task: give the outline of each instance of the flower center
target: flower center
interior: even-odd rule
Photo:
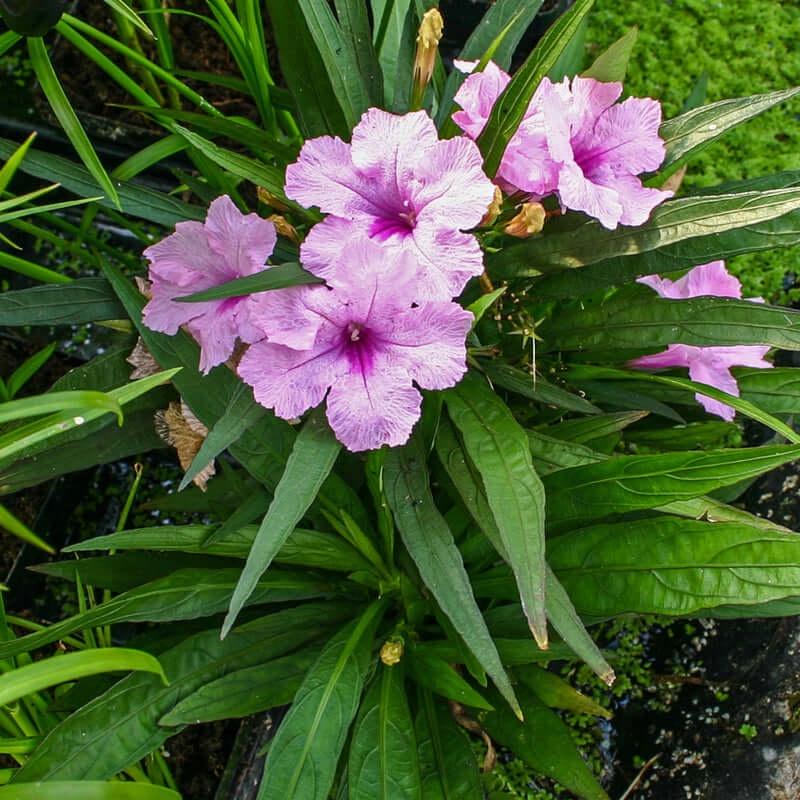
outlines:
[[[383,242],[394,236],[404,238],[412,233],[416,225],[416,212],[407,198],[392,208],[388,208],[375,218],[370,228],[369,234],[371,238]]]
[[[343,342],[351,372],[359,372],[363,375],[368,375],[371,371],[374,358],[374,343],[369,331],[362,323],[349,322],[342,332]]]

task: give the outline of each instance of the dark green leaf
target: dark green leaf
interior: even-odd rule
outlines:
[[[543,703],[551,708],[557,708],[580,714],[589,714],[609,719],[613,716],[608,710],[590,698],[575,689],[566,681],[553,672],[538,666],[531,665],[515,669],[515,674],[526,686],[532,690]]]
[[[259,800],[270,800],[277,797],[287,800],[327,800],[334,779],[337,763],[343,749],[348,731],[357,711],[365,679],[370,663],[374,633],[385,608],[384,601],[377,601],[367,608],[361,617],[347,626],[328,643],[306,677],[288,714],[282,723],[270,747],[258,796]]]
[[[618,432],[646,417],[648,412],[638,411],[632,412],[618,412],[599,415],[588,419],[567,420],[556,425],[550,426],[540,431],[548,436],[574,443],[585,444]],[[535,437],[537,432],[529,432],[529,435]]]
[[[381,666],[361,705],[354,729],[348,764],[349,800],[419,800],[421,787],[414,727],[404,686],[402,667]]]
[[[720,522],[712,523],[661,516],[622,523],[592,526],[554,538],[549,544],[549,556],[554,569],[570,593],[580,614],[607,617],[625,613],[655,613],[685,616],[721,605],[750,605],[800,595],[800,539],[793,533],[766,532],[747,525]]]
[[[171,789],[147,783],[112,781],[108,782],[78,780],[74,781],[55,781],[44,783],[26,783],[0,787],[0,800],[180,800],[180,795]]]
[[[371,106],[383,107],[383,77],[373,41],[367,4],[367,0],[335,0],[335,7],[342,30],[355,56],[359,72],[366,86]]]
[[[634,26],[595,59],[591,67],[582,73],[582,77],[591,78],[603,82],[624,82],[626,75],[629,61],[638,36],[638,27]]]
[[[0,643],[0,659],[43,647],[79,630],[126,621],[139,622],[151,622],[194,619],[219,613],[226,608],[239,574],[236,569],[181,569],[170,575],[119,595],[108,601],[46,628],[11,641]],[[306,574],[275,571],[261,579],[249,603],[284,602],[322,596],[331,593],[331,586]]]
[[[483,378],[468,374],[457,387],[447,392],[445,398],[451,418],[461,432],[467,453],[481,475],[486,494],[508,561],[514,572],[523,606],[534,637],[542,648],[546,647],[544,532],[545,500],[543,487],[533,467],[527,436],[503,401],[494,393]]]
[[[411,649],[406,652],[402,663],[406,666],[409,677],[419,685],[447,699],[478,708],[491,709],[491,705],[445,661],[429,654]]]
[[[594,0],[577,0],[569,11],[562,16],[553,24],[495,103],[488,121],[478,142],[485,159],[484,167],[488,175],[494,176],[500,164],[507,145],[517,130],[527,110],[529,103],[541,81],[549,72],[580,27],[583,19],[592,7]]]
[[[282,656],[323,635],[335,624],[353,613],[353,607],[327,602],[323,604],[311,604],[278,612],[243,625],[221,642],[217,628],[192,635],[159,655],[159,659],[170,682],[165,688],[156,676],[136,674],[126,678],[55,726],[14,777],[14,783],[78,779],[108,779],[158,748],[176,730],[158,725],[159,720],[181,700],[195,690],[229,673]]]
[[[239,581],[234,592],[222,629],[223,637],[231,630],[236,618],[275,556],[315,499],[323,483],[330,473],[341,449],[321,411],[316,411],[307,420],[295,442],[294,448],[286,463],[286,468],[275,490],[273,500],[256,536]]]
[[[394,448],[388,451],[384,467],[384,478],[387,500],[392,510],[403,541],[420,572],[421,577],[436,599],[442,609],[511,706],[516,709],[517,705],[509,680],[476,602],[461,556],[446,522],[434,504],[430,489],[424,451],[418,439],[414,438],[404,448]]]
[[[118,319],[125,316],[125,312],[108,283],[103,278],[83,278],[66,285],[47,285],[3,293],[0,297],[0,325],[5,326],[80,324],[102,320]]]

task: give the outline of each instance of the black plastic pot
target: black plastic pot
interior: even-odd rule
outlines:
[[[33,37],[41,37],[57,24],[69,4],[69,0],[0,0],[0,15],[6,23],[10,29],[21,35]]]

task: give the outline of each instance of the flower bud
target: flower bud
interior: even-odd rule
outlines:
[[[528,203],[524,203],[519,213],[505,226],[504,231],[509,235],[519,238],[525,238],[539,233],[543,229],[546,216],[546,212],[542,204],[537,202],[532,202]]]
[[[258,200],[262,203],[274,209],[279,212],[284,212],[288,210],[288,206],[281,200],[263,187],[258,186],[257,189]]]
[[[380,652],[380,658],[383,664],[387,666],[395,666],[402,658],[404,650],[403,642],[399,640],[388,640],[382,645]]]
[[[488,208],[486,213],[480,223],[481,227],[491,226],[496,221],[502,210],[503,198],[502,192],[499,187],[495,186],[494,189],[494,197]]]
[[[11,30],[24,36],[35,37],[41,37],[57,24],[68,5],[69,0],[0,0],[0,15]]]
[[[414,83],[412,97],[412,110],[421,107],[426,88],[432,77],[435,65],[439,42],[442,37],[444,22],[441,14],[437,8],[432,8],[423,15],[418,34],[413,76]]]
[[[296,229],[286,219],[286,218],[278,214],[272,214],[267,219],[273,223],[278,234],[288,239],[294,243],[299,244],[299,237]]]

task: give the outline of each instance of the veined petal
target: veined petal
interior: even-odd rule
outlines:
[[[186,287],[188,293],[211,287],[225,280],[226,269],[218,254],[210,248],[205,226],[197,221],[178,222],[173,233],[145,250],[143,255],[150,263],[150,280],[158,278],[177,287]]]
[[[409,438],[421,411],[421,395],[411,384],[411,379],[403,369],[386,371],[374,370],[368,381],[359,372],[352,372],[338,379],[329,393],[327,404],[327,418],[338,440],[353,452],[377,449],[386,445],[392,447],[404,444]]]
[[[212,250],[224,259],[229,266],[240,276],[246,276],[264,269],[265,262],[272,254],[277,240],[277,236],[274,224],[254,213],[243,215],[228,196],[224,195],[214,200],[210,205],[205,225],[209,244]]]
[[[327,343],[322,347],[299,351],[278,344],[262,341],[251,346],[243,356],[238,367],[238,375],[253,388],[256,401],[267,408],[273,409],[276,415],[287,420],[293,419],[322,402],[330,386],[338,380],[347,367],[346,361],[341,358],[341,346]]]
[[[420,265],[420,278],[417,288],[418,300],[443,300],[458,296],[464,288],[469,279],[481,275],[484,269],[483,252],[474,236],[463,232],[444,229],[437,229],[430,225],[419,225],[414,232],[413,239],[407,240],[407,246],[414,249]]]
[[[638,368],[649,369],[686,368],[699,358],[701,348],[689,345],[672,344],[664,351],[659,353],[641,356],[629,362],[630,366]]]
[[[236,317],[236,306],[232,304],[226,305],[218,303],[215,308],[204,315],[191,320],[187,325],[190,332],[200,345],[201,351],[199,366],[201,372],[208,373],[210,369],[228,360],[234,351],[238,335],[238,327]]]
[[[558,192],[561,203],[568,208],[581,211],[596,219],[607,229],[615,229],[622,219],[624,211],[620,196],[617,190],[588,179],[576,162],[562,164],[559,173]]]
[[[712,386],[736,397],[740,394],[737,382],[731,373],[729,367],[717,358],[714,353],[717,348],[698,348],[704,352],[697,356],[689,366],[689,377],[694,381]],[[702,394],[698,392],[695,397],[708,413],[714,414],[728,421],[734,420],[735,411],[731,406]]]
[[[444,303],[430,302],[394,315],[384,320],[380,335],[381,345],[380,359],[388,365],[403,369],[422,387],[428,389],[443,389],[451,387],[460,381],[466,371],[466,352],[465,339],[472,323],[472,315],[455,303]]]
[[[470,74],[464,81],[455,95],[454,100],[462,109],[453,114],[452,120],[472,139],[477,139],[487,122],[495,102],[507,86],[511,79],[509,75],[501,69],[491,60],[482,71]],[[457,62],[465,65],[469,62]]]
[[[618,221],[624,225],[640,225],[647,221],[653,209],[658,205],[673,196],[673,192],[644,187],[639,178],[631,174],[623,174],[611,175],[604,169],[586,179],[599,187],[605,187],[615,192],[621,211]],[[607,224],[598,216],[602,224],[606,227],[614,228],[616,226]]]
[[[252,296],[248,311],[250,324],[263,332],[263,337],[267,338],[271,343],[278,344],[297,350],[307,350],[313,346],[324,318],[310,309],[305,301],[316,292],[329,293],[326,287],[290,287],[285,289],[259,293]]]

